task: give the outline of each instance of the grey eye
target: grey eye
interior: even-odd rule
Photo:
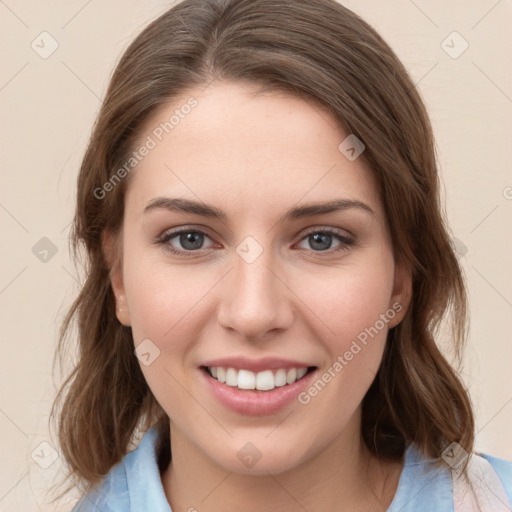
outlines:
[[[320,232],[308,235],[308,239],[312,248],[315,250],[326,250],[330,248],[332,244],[332,235],[325,233]]]
[[[182,247],[187,250],[195,250],[200,249],[204,241],[204,234],[197,232],[190,231],[192,232],[183,233],[173,238],[178,238],[179,236],[179,241]]]

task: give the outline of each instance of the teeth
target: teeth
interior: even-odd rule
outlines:
[[[267,391],[279,387],[291,384],[302,378],[307,372],[307,368],[292,368],[287,370],[283,368],[275,371],[271,370],[265,370],[257,373],[244,369],[237,370],[233,368],[215,367],[208,367],[210,374],[220,382],[232,387],[238,387],[238,389]]]
[[[239,370],[238,375],[237,384],[240,389],[256,389],[256,377],[254,373],[246,370],[241,369],[243,370]]]
[[[307,368],[299,368],[301,369],[297,369],[297,380],[298,380],[304,376],[307,372]]]
[[[286,380],[287,384],[291,384],[291,383],[295,382],[295,381],[297,377],[297,372],[295,368],[290,368],[292,369],[288,370],[286,377]]]
[[[274,380],[274,376],[272,370],[265,370],[256,374],[256,389],[261,390],[271,390],[275,388]]]
[[[233,386],[233,387],[238,385],[238,372],[233,368],[228,368],[226,371],[226,381],[225,383],[229,386]]]
[[[274,383],[276,387],[278,387],[283,386],[287,384],[286,379],[286,370],[284,369],[278,369],[274,377]]]

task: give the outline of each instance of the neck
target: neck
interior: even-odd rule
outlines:
[[[386,511],[393,498],[402,466],[402,462],[390,463],[379,462],[367,449],[360,436],[359,423],[351,428],[347,427],[340,436],[313,457],[294,468],[277,474],[253,475],[235,473],[218,465],[201,451],[180,431],[171,425],[171,444],[172,460],[161,478],[167,498],[173,510],[177,512],[185,511],[218,512],[242,508],[247,512],[260,512],[264,510],[278,510],[282,512],[291,512],[309,510],[321,510],[326,512],[355,511]]]

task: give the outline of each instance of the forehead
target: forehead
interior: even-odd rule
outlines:
[[[232,206],[234,215],[262,213],[271,209],[277,212],[293,203],[323,201],[339,197],[362,200],[370,204],[375,211],[379,210],[380,202],[372,174],[361,158],[351,161],[340,151],[339,146],[349,135],[324,108],[315,102],[306,100],[281,91],[272,91],[256,95],[256,86],[234,83],[221,83],[205,88],[191,89],[160,108],[144,123],[136,149],[148,141],[151,148],[138,164],[130,179],[127,195],[127,202],[141,212],[150,199],[167,194]]]

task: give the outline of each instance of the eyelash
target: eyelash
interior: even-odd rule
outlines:
[[[330,255],[343,251],[347,251],[351,246],[355,245],[355,239],[345,236],[330,228],[314,228],[304,234],[300,241],[301,242],[309,236],[313,234],[327,234],[337,239],[341,243],[337,248],[324,250],[325,251],[306,250],[307,252],[322,255]],[[184,250],[176,249],[168,243],[171,240],[184,233],[194,233],[201,234],[209,238],[209,234],[200,229],[183,228],[174,231],[165,233],[156,240],[156,244],[166,246],[165,250],[175,255],[183,256],[187,254],[189,255],[200,254],[203,249],[191,250]]]

